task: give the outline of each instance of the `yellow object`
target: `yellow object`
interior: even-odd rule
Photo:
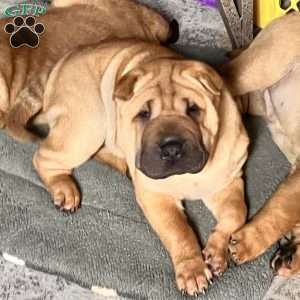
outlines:
[[[255,25],[262,28],[264,27],[270,22],[274,19],[283,15],[293,9],[294,10],[299,11],[300,7],[300,0],[254,0],[255,20]]]

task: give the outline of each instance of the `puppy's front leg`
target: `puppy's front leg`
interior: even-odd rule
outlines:
[[[101,122],[91,116],[88,118],[82,110],[81,118],[85,121],[80,122],[80,119],[74,118],[75,114],[71,112],[69,116],[60,117],[56,121],[54,127],[52,127],[48,136],[41,144],[37,152],[35,153],[33,162],[36,169],[52,196],[56,206],[68,211],[74,211],[80,206],[80,192],[72,176],[72,170],[88,160],[100,147],[103,142],[101,130]]]
[[[280,185],[278,189],[264,207],[255,215],[251,221],[233,234],[230,246],[230,251],[233,258],[238,265],[254,259],[265,252],[269,247],[294,228],[300,219],[300,169],[298,168]]]
[[[205,257],[205,261],[210,267],[215,276],[220,276],[226,269],[229,261],[228,250],[228,245],[231,234],[243,226],[246,220],[247,208],[244,199],[244,184],[242,178],[236,178],[229,186],[219,193],[218,193],[209,201],[204,201],[216,218],[218,223],[217,224],[210,236],[206,246],[203,252]]]
[[[180,201],[171,196],[152,193],[144,189],[140,189],[136,191],[137,199],[146,217],[168,251],[173,263],[175,271],[178,289],[184,293],[186,292],[190,295],[195,295],[200,292],[204,292],[207,287],[212,275],[208,268],[203,260],[200,246],[198,242],[195,234],[189,224]]]

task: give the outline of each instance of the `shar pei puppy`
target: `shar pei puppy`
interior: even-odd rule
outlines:
[[[220,76],[209,66],[201,62],[185,59],[172,51],[157,44],[134,40],[115,40],[75,51],[64,56],[53,69],[47,82],[44,97],[39,100],[40,112],[35,116],[35,109],[26,108],[34,126],[47,123],[50,128],[49,134],[41,143],[33,159],[35,168],[51,194],[55,205],[66,211],[75,211],[80,205],[81,197],[77,184],[72,176],[72,170],[93,157],[125,174],[129,173],[134,187],[137,201],[148,220],[166,248],[174,265],[177,287],[192,296],[205,291],[213,275],[219,276],[228,266],[228,244],[231,235],[245,223],[247,213],[244,198],[244,183],[242,177],[242,167],[247,157],[248,137],[245,131],[237,105]],[[182,199],[202,199],[217,219],[217,224],[202,252],[196,235],[189,224],[182,205]]]

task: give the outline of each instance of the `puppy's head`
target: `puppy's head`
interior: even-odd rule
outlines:
[[[181,60],[161,59],[145,65],[141,68],[133,70],[121,78],[116,87],[115,94],[118,103],[119,127],[118,132],[128,159],[134,160],[134,165],[147,176],[154,179],[162,179],[174,175],[178,175],[186,173],[198,173],[204,168],[210,156],[218,129],[218,119],[217,108],[220,98],[220,90],[223,82],[213,69],[203,63]]]

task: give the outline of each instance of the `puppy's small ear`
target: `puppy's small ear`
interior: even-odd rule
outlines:
[[[122,77],[121,78],[116,85],[114,96],[114,97],[125,101],[129,100],[133,97],[136,85],[138,81],[144,73],[140,70],[135,70],[130,72]]]

